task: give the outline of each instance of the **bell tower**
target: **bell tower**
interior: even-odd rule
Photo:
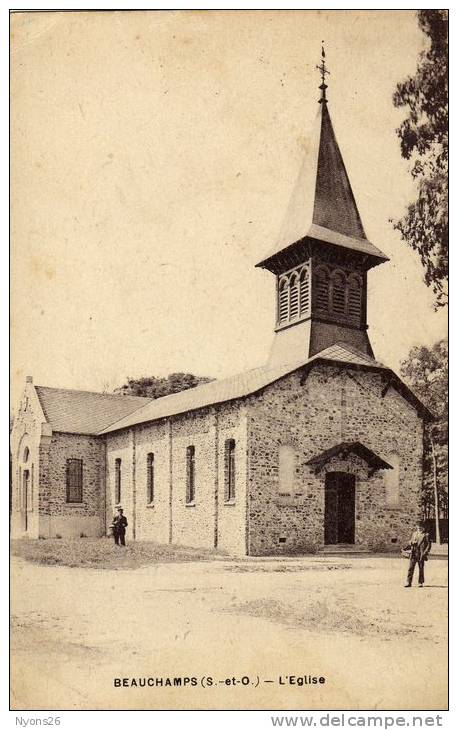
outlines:
[[[325,64],[325,53],[322,47],[322,60],[318,67],[321,77],[319,107],[309,147],[309,153],[301,167],[277,246],[257,266],[270,270],[276,276],[276,327],[269,362],[273,366],[304,360],[334,344],[344,344],[373,358],[373,354],[367,333],[367,273],[369,269],[389,259],[367,239],[356,204],[350,183],[334,132],[328,108],[326,77],[329,73]]]

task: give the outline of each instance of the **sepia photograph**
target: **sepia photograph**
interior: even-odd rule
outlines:
[[[10,464],[10,710],[111,710],[442,711],[448,710],[448,10],[200,10],[47,10],[10,12],[11,279]]]

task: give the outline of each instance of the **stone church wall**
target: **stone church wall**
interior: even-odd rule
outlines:
[[[383,398],[384,381],[381,373],[341,369],[332,366],[316,365],[306,377],[305,372],[296,372],[266,388],[263,393],[249,398],[249,548],[250,554],[305,552],[322,547],[324,540],[324,484],[327,471],[350,471],[356,478],[355,544],[375,549],[399,547],[408,535],[418,515],[418,498],[422,475],[422,422],[413,408],[391,387]],[[349,457],[344,463],[329,462],[317,475],[305,462],[341,442],[359,441],[389,462],[389,454],[399,454],[399,503],[395,506],[387,506],[384,471],[378,471],[370,476],[364,463]],[[294,487],[291,494],[282,496],[279,481],[279,452],[282,445],[293,446],[296,461]]]
[[[128,521],[127,537],[132,538],[132,519],[134,502],[133,497],[133,472],[134,464],[133,429],[128,429],[108,435],[106,439],[106,505],[105,509],[106,515],[106,528],[107,532],[115,514],[118,503],[115,497],[115,466],[117,458],[121,460],[121,498],[119,503],[123,509]]]
[[[227,552],[245,554],[245,533],[247,455],[246,422],[243,405],[239,402],[204,409],[108,435],[106,456],[107,504],[107,526],[110,522],[115,511],[115,459],[121,459],[121,503],[129,523],[127,538],[210,548],[217,547]],[[235,460],[236,498],[229,504],[225,498],[225,444],[228,439],[234,439],[236,445]],[[195,447],[195,501],[191,504],[186,504],[187,460],[187,446]],[[154,454],[154,501],[148,504],[147,454]]]
[[[134,434],[135,444],[135,537],[140,540],[150,540],[161,543],[169,543],[170,503],[170,440],[169,425],[167,421],[136,426]],[[153,483],[154,491],[152,504],[148,502],[148,489],[147,470],[148,454],[154,454],[154,478]],[[131,515],[132,531],[134,527],[133,515]]]
[[[247,424],[246,407],[242,401],[218,405],[218,500],[218,548],[231,554],[246,555],[247,533],[246,517],[247,511],[247,481],[248,459]],[[226,480],[227,476],[226,451],[226,443],[229,439],[233,439],[235,443],[235,499],[231,501],[227,500]]]
[[[42,537],[78,537],[82,536],[95,537],[103,534],[104,474],[105,443],[97,437],[75,434],[53,433],[49,444],[40,446],[40,461],[39,532]],[[66,498],[67,491],[66,482],[67,459],[71,458],[81,459],[83,463],[83,501],[79,503],[67,503]]]

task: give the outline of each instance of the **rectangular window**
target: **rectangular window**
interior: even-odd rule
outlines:
[[[117,458],[115,461],[115,503],[120,505],[121,501],[121,459]]]
[[[235,443],[234,439],[228,439],[225,443],[225,501],[231,501],[235,500]]]
[[[67,459],[66,476],[66,499],[67,503],[81,503],[83,499],[83,463],[82,459],[70,458],[72,459]]]
[[[195,502],[195,447],[191,445],[187,449],[187,469],[186,502],[187,504]]]
[[[147,456],[147,503],[151,505],[154,501],[154,454],[150,452]]]

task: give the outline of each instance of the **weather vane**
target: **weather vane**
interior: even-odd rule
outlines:
[[[325,81],[326,74],[330,76],[330,72],[326,69],[325,60],[326,53],[325,55],[324,45],[322,45],[322,49],[321,54],[322,57],[321,64],[315,67],[320,71],[322,84],[319,87],[322,93],[319,103],[327,103],[326,94],[326,90],[328,87]],[[324,41],[321,42],[324,44]]]

